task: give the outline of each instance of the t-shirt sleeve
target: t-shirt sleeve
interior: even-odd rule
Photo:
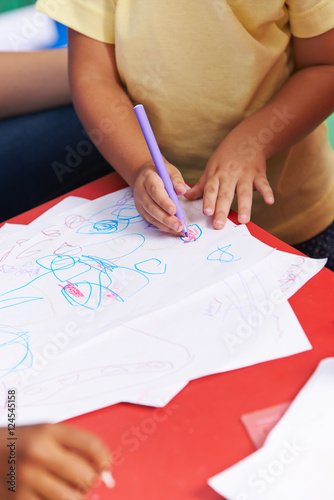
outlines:
[[[309,38],[320,35],[334,28],[334,0],[289,0],[285,2],[289,11],[290,25],[291,31],[294,36],[301,38]]]
[[[35,6],[36,9],[70,28],[96,40],[112,44],[115,44],[115,11],[117,0],[38,0]]]

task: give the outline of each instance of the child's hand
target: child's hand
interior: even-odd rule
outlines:
[[[105,445],[95,436],[72,427],[58,424],[54,425],[40,425],[26,426],[19,428],[15,431],[15,451],[16,455],[15,472],[16,493],[8,491],[7,475],[10,471],[8,440],[8,429],[0,428],[0,500],[8,500],[14,498],[18,500],[83,500],[86,494],[96,483],[102,471],[109,469],[111,460],[109,452]]]
[[[179,235],[183,233],[183,226],[181,222],[175,215],[176,211],[176,207],[174,203],[169,197],[165,189],[164,184],[157,172],[153,162],[148,162],[141,167],[137,174],[133,189],[136,207],[140,215],[152,224],[166,232]],[[186,190],[186,186],[182,176],[178,169],[165,160],[166,166],[177,195],[185,194]]]
[[[219,146],[211,156],[201,177],[194,187],[186,192],[185,197],[189,199],[197,199],[203,196],[203,213],[209,216],[214,215],[213,222],[214,228],[219,229],[224,227],[235,193],[237,194],[238,208],[238,222],[243,223],[249,222],[251,210],[253,189],[258,190],[268,205],[274,204],[274,196],[266,176],[266,158],[264,152],[249,146],[243,137],[233,131]],[[240,148],[246,144],[247,148]]]

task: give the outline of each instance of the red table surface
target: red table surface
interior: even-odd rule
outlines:
[[[222,499],[207,484],[207,479],[255,451],[240,420],[242,414],[247,413],[292,400],[307,381],[323,358],[334,356],[334,303],[333,298],[334,273],[324,268],[289,300],[313,347],[311,351],[285,358],[221,374],[204,377],[191,382],[163,409],[158,409],[129,404],[118,404],[68,420],[71,425],[94,432],[106,442],[114,454],[113,474],[116,480],[116,487],[111,492],[101,485],[89,495],[89,500],[215,500]],[[124,182],[115,172],[74,191],[70,194],[93,199],[126,186]],[[253,235],[267,244],[284,251],[300,253],[253,224],[249,222],[248,227]],[[9,222],[27,224],[65,196],[16,217]],[[231,219],[236,221],[233,213]]]

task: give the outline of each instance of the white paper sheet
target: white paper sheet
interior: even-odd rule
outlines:
[[[309,500],[319,499],[324,500],[332,500],[334,496],[334,476],[333,472],[334,454],[334,358],[327,358],[321,362],[315,372],[296,398],[280,421],[269,434],[263,447],[259,450],[234,466],[208,480],[210,486],[229,500],[294,500],[298,499]]]
[[[8,236],[9,235],[18,234],[16,233],[27,226],[21,224],[17,224],[5,223],[0,229],[1,236],[4,235]]]
[[[26,228],[26,225],[5,223],[0,229],[0,246],[6,242],[10,236],[17,235],[19,231]]]
[[[283,256],[275,250],[267,259],[251,268],[193,295],[181,303],[138,319],[104,334],[81,347],[61,356],[67,344],[72,342],[73,336],[80,335],[80,330],[72,329],[70,335],[62,334],[49,339],[49,348],[41,351],[36,355],[34,369],[21,371],[16,378],[12,376],[7,377],[20,392],[20,415],[21,423],[55,422],[122,401],[161,407],[172,399],[190,380],[206,375],[243,367],[300,352],[312,348],[279,287],[281,283],[280,279],[295,261],[295,256],[288,254]],[[269,270],[277,260],[286,262],[286,267],[281,269],[282,276],[276,276]],[[94,314],[86,317],[87,327],[94,328]],[[6,360],[10,359],[7,351]]]
[[[39,227],[40,224],[47,223],[50,219],[57,215],[62,215],[65,211],[72,210],[89,201],[85,198],[73,196],[68,196],[47,210],[41,215],[35,219],[28,225],[20,224],[5,223],[0,229],[0,246],[6,240],[8,236],[15,236],[15,240],[19,239],[19,234],[21,230],[25,230],[29,227]],[[13,237],[11,241],[13,242]]]
[[[35,219],[29,224],[29,227],[35,227],[39,226],[44,223],[48,223],[50,219],[56,216],[61,215],[69,210],[75,209],[82,205],[88,201],[86,198],[74,196],[68,196],[62,200]]]
[[[0,381],[20,388],[20,423],[57,421],[121,401],[160,406],[165,404],[192,379],[298,353],[311,347],[286,299],[323,267],[325,260],[318,261],[276,251],[252,237],[245,226],[236,226],[230,222],[224,231],[214,231],[202,213],[201,202],[184,202],[193,240],[187,243],[180,238],[169,236],[150,226],[140,218],[134,208],[131,190],[126,189],[94,201],[85,202],[46,221],[40,221],[20,232],[19,237],[0,247],[3,257],[0,273]]]
[[[84,204],[72,211],[57,216],[44,223],[28,228],[19,234],[19,240],[7,241],[0,249],[0,300],[1,322],[9,327],[28,331],[30,352],[44,347],[46,334],[55,334],[63,330],[67,324],[75,321],[82,334],[74,339],[69,348],[83,343],[109,328],[180,301],[195,292],[251,266],[271,253],[272,249],[251,236],[245,226],[234,226],[230,221],[224,230],[218,232],[211,228],[211,223],[202,213],[200,201],[187,205],[187,215],[190,220],[191,242],[186,242],[181,238],[170,236],[149,225],[140,217],[135,209],[131,190],[129,188]],[[97,311],[94,324],[95,330],[86,327],[85,320],[80,315],[90,311]],[[102,302],[109,305],[103,311],[100,307]]]

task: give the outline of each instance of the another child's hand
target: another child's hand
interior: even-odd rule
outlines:
[[[274,196],[266,175],[266,158],[264,152],[257,149],[245,149],[249,153],[244,155],[244,150],[239,146],[245,144],[245,140],[240,138],[240,134],[232,132],[219,146],[211,156],[201,177],[194,187],[186,192],[185,197],[189,199],[197,199],[203,196],[203,213],[209,216],[213,215],[213,226],[217,229],[223,228],[226,222],[235,193],[238,201],[238,222],[247,223],[250,219],[253,192],[254,188],[261,194],[265,202],[270,205],[274,203]]]
[[[98,480],[101,472],[109,468],[111,459],[108,449],[97,437],[81,430],[60,424],[54,425],[35,425],[18,428],[15,432],[16,437],[15,444],[16,461],[15,465],[16,489],[15,493],[8,491],[9,484],[7,483],[10,466],[8,462],[9,450],[8,431],[5,427],[0,429],[0,500],[8,500],[14,498],[18,500],[83,500],[86,494]]]
[[[179,235],[183,233],[183,226],[181,222],[175,215],[176,211],[176,207],[174,203],[169,197],[165,189],[164,184],[157,172],[153,162],[147,162],[138,172],[133,189],[136,207],[140,215],[152,224],[166,232]],[[178,169],[165,160],[167,169],[171,178],[176,194],[179,195],[186,193],[186,186],[182,176]]]

